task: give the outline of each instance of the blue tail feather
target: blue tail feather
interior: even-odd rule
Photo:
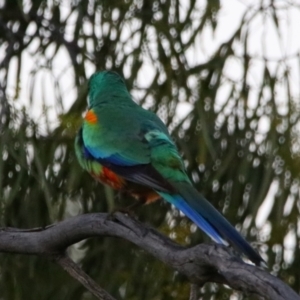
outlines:
[[[263,264],[263,259],[224,217],[202,196],[194,189],[192,185],[186,182],[177,182],[174,184],[179,194],[171,194],[163,192],[158,192],[165,200],[174,205],[180,210],[217,243],[228,245],[228,242],[239,251],[243,253],[253,262],[258,265]]]
[[[183,198],[179,195],[172,195],[164,193],[159,193],[162,197],[175,206],[181,211],[188,217],[200,228],[216,242],[222,244],[227,244],[217,231],[198,213],[185,202]]]

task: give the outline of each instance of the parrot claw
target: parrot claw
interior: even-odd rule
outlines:
[[[108,218],[114,218],[114,214],[118,212],[122,213],[129,216],[133,218],[137,218],[136,217],[135,213],[131,210],[131,207],[132,205],[129,206],[124,208],[119,208],[121,207],[113,209],[108,215]]]
[[[115,198],[117,201],[118,202],[119,202],[123,199],[126,194],[126,192],[122,190],[120,190],[116,193]]]
[[[136,218],[136,215],[134,211],[136,209],[143,205],[144,205],[144,201],[137,201],[132,204],[126,207],[118,207],[113,209],[110,213],[112,215],[117,212],[121,212],[121,213],[125,214],[134,218]],[[124,194],[122,192],[118,195],[120,195]]]
[[[119,222],[126,227],[132,231],[138,236],[142,238],[143,238],[149,233],[151,229],[149,227],[141,226],[140,227],[140,222],[138,221],[136,217],[133,217],[115,212],[115,213],[113,216],[114,220]]]

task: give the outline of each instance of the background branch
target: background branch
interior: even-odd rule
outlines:
[[[70,275],[77,280],[91,292],[97,299],[104,300],[115,300],[115,298],[114,298],[110,295],[103,289],[92,279],[75,263],[65,254],[58,254],[53,256],[54,261],[64,269]]]
[[[92,213],[78,216],[48,227],[29,230],[23,230],[12,228],[3,228],[0,232],[0,251],[3,252],[52,256],[61,253],[69,246],[84,239],[100,236],[109,236],[122,238],[128,240],[179,272],[187,276],[190,282],[198,285],[202,285],[207,282],[213,282],[228,285],[234,289],[247,293],[252,293],[268,299],[277,300],[289,299],[296,300],[300,298],[294,291],[280,280],[263,270],[245,263],[239,258],[235,256],[231,249],[215,244],[201,244],[191,248],[186,248],[174,242],[157,231],[124,214],[117,213],[112,217],[103,213]],[[66,258],[60,258],[56,260],[63,266]]]

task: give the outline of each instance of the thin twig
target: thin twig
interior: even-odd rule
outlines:
[[[190,286],[190,295],[189,300],[196,300],[198,299],[197,294],[198,296],[198,285],[193,283]]]
[[[115,298],[114,298],[103,289],[91,278],[72,260],[66,255],[68,254],[56,254],[54,255],[53,256],[53,260],[65,270],[71,276],[78,281],[87,289],[98,299],[103,300],[115,300]]]

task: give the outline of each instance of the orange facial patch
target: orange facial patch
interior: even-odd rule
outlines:
[[[89,124],[96,124],[98,120],[96,115],[92,109],[90,110],[86,113],[86,114],[84,118]]]

